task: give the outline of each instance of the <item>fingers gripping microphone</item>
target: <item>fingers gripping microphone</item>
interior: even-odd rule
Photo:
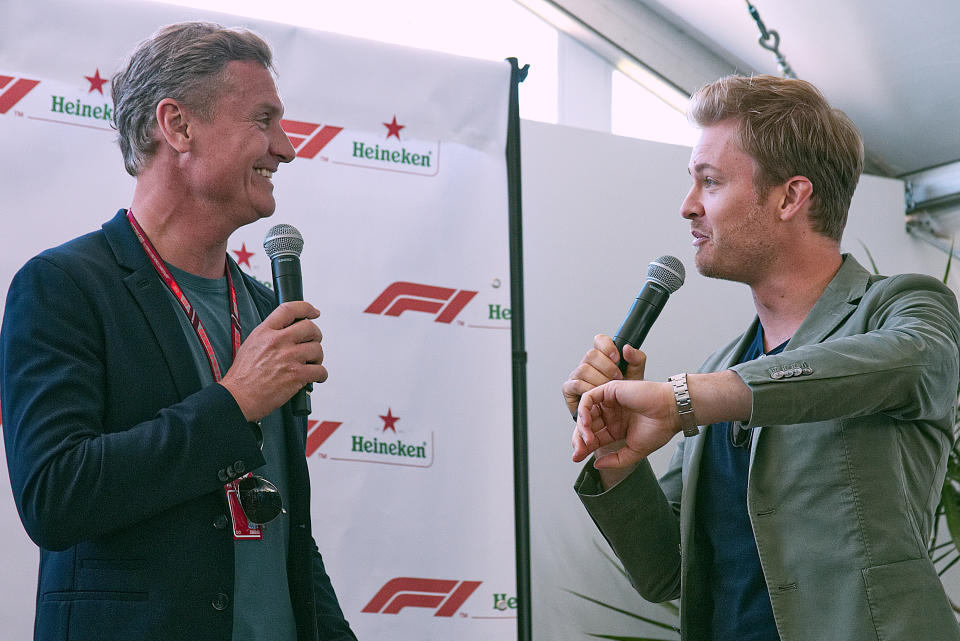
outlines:
[[[271,261],[274,290],[279,304],[290,301],[303,301],[302,275],[300,257],[303,247],[303,237],[295,227],[287,224],[278,224],[269,229],[263,243],[266,254]],[[311,402],[309,394],[312,390],[312,384],[309,384],[296,393],[290,402],[293,413],[298,416],[310,415],[311,410]]]
[[[635,348],[639,348],[650,329],[658,317],[670,295],[684,283],[685,270],[680,260],[672,256],[662,256],[648,264],[647,279],[637,296],[627,316],[614,337],[614,342],[621,355],[618,366],[622,373],[626,371],[627,363],[622,356],[622,351],[625,344],[629,344]]]

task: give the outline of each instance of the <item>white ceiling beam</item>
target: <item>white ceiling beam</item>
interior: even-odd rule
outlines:
[[[680,110],[684,109],[685,98],[702,85],[738,70],[733,65],[669,22],[636,0],[516,0],[560,30],[581,41],[624,73],[643,85]]]

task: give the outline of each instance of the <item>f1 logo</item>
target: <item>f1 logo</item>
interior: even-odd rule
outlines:
[[[405,607],[414,607],[437,608],[434,617],[451,617],[483,582],[477,581],[444,580],[404,577],[398,577],[387,582],[363,609],[364,613],[396,614]]]
[[[459,290],[408,282],[398,281],[389,286],[365,309],[365,313],[399,316],[406,311],[417,311],[437,314],[434,322],[450,323],[474,297],[479,292],[467,290]]]
[[[329,126],[299,121],[281,119],[280,123],[283,130],[287,135],[295,149],[298,157],[310,159],[315,157],[334,137],[342,131],[343,127]]]
[[[308,433],[305,446],[305,456],[308,457],[315,453],[343,422],[308,420]]]
[[[4,114],[39,84],[41,81],[22,78],[18,79],[8,76],[0,75],[0,114]]]

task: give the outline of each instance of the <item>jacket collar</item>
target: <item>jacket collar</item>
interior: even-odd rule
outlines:
[[[830,334],[852,314],[869,286],[871,274],[860,265],[852,255],[844,253],[842,265],[789,341],[786,350],[799,346],[819,343]]]
[[[201,380],[187,341],[177,316],[179,312],[170,300],[166,288],[136,237],[126,216],[127,210],[121,208],[113,218],[102,225],[103,232],[118,264],[130,272],[120,278],[142,312],[144,320],[149,326],[163,355],[166,366],[181,398],[185,398],[201,388]]]
[[[113,218],[101,225],[107,241],[114,254],[118,264],[127,269],[135,271],[145,266],[150,266],[149,260],[134,233],[126,217],[127,209],[120,209]]]

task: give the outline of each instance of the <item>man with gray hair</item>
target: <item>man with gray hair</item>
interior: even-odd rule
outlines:
[[[274,213],[272,174],[296,155],[279,122],[284,109],[276,90],[270,47],[254,33],[203,22],[168,25],[141,44],[113,80],[115,119],[126,170],[137,179],[132,204],[96,231],[35,256],[17,273],[10,287],[0,337],[0,390],[6,453],[15,501],[25,529],[41,550],[35,633],[37,639],[172,641],[219,640],[354,641],[311,533],[310,486],[304,452],[306,417],[293,415],[287,401],[305,385],[326,380],[317,310],[306,301],[277,304],[274,294],[241,271],[227,253],[227,240],[236,229]]]
[[[625,345],[626,377],[618,369],[619,352],[611,339],[601,334],[562,387],[568,409],[578,418],[573,437],[575,462],[594,456],[575,483],[580,499],[621,560],[636,589],[651,602],[680,598],[680,636],[686,641],[862,641],[875,640],[947,641],[960,639],[958,626],[926,548],[952,442],[958,384],[960,319],[954,294],[934,278],[913,274],[886,277],[870,274],[839,247],[847,213],[863,164],[862,142],[854,125],[807,82],[766,76],[732,76],[703,87],[691,99],[690,117],[702,128],[688,167],[693,183],[679,210],[690,226],[698,271],[707,276],[745,283],[751,288],[757,316],[746,332],[710,356],[697,374],[677,374],[669,382],[643,381],[645,355]],[[667,472],[657,480],[646,457],[683,433]],[[696,310],[704,325],[717,310]]]

